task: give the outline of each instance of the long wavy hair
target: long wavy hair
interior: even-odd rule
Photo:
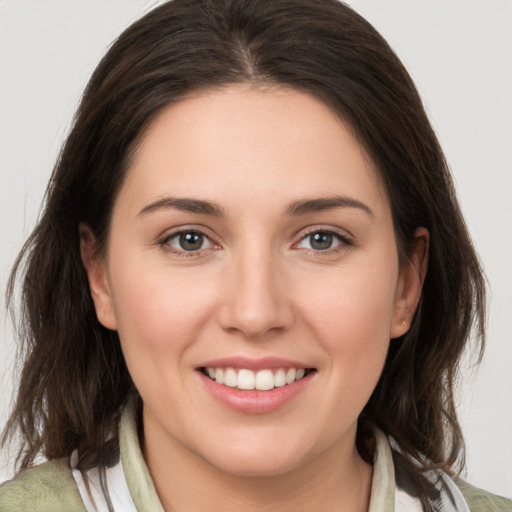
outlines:
[[[390,201],[400,261],[405,262],[418,226],[430,231],[429,267],[419,305],[408,333],[392,341],[380,381],[359,418],[357,441],[360,454],[368,461],[372,456],[372,428],[377,427],[394,438],[403,453],[408,456],[426,508],[429,496],[421,472],[434,467],[456,472],[463,461],[463,441],[454,401],[454,390],[461,354],[474,331],[478,354],[484,348],[485,290],[483,274],[460,211],[445,158],[409,74],[380,34],[351,8],[336,0],[173,0],[158,7],[129,27],[114,43],[91,76],[48,186],[40,219],[14,265],[7,291],[8,303],[17,316],[20,355],[23,365],[17,398],[2,441],[19,431],[22,441],[16,465],[21,469],[30,465],[38,454],[48,458],[67,457],[78,448],[81,469],[108,464],[116,444],[120,410],[131,395],[138,396],[125,364],[117,333],[106,329],[98,322],[80,255],[79,223],[88,224],[102,252],[106,247],[113,205],[143,132],[162,109],[190,92],[235,83],[286,86],[311,94],[333,109],[353,132],[381,174]],[[15,308],[17,283],[21,283],[19,308]]]

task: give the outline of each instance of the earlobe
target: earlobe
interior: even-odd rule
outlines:
[[[429,243],[429,233],[427,229],[420,227],[415,231],[413,248],[408,260],[404,263],[400,273],[395,300],[395,307],[392,322],[390,337],[395,338],[402,336],[409,330],[412,320],[420,299],[421,293],[427,270],[428,265]]]
[[[117,330],[117,324],[111,291],[108,281],[105,260],[96,250],[96,241],[92,232],[88,226],[84,224],[79,225],[81,258],[88,277],[89,285],[92,299],[94,303],[97,317],[100,323],[105,327],[112,330]]]

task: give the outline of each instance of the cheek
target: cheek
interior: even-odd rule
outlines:
[[[336,337],[340,339],[351,339],[364,338],[364,333],[372,332],[376,333],[380,332],[385,338],[389,338],[395,302],[395,297],[398,272],[393,264],[387,265],[383,262],[376,265],[369,264],[340,267],[337,271],[324,275],[311,275],[305,283],[304,291],[295,293],[302,298],[302,308],[313,323],[324,332],[327,338]]]
[[[112,281],[116,283],[113,293],[119,335],[128,365],[132,362],[134,367],[141,366],[142,362],[156,366],[163,361],[174,366],[180,362],[179,356],[195,341],[212,308],[212,290],[200,286],[201,282],[188,276],[186,272],[172,272],[167,268],[157,269],[144,266],[140,267],[129,265],[132,271],[124,273],[118,270]],[[139,271],[132,270],[139,267]]]
[[[389,346],[393,314],[397,272],[391,271],[394,267],[379,264],[361,268],[343,268],[321,286],[317,278],[315,287],[311,285],[309,294],[302,293],[303,303],[304,319],[329,358],[332,369],[332,377],[336,382],[332,388],[334,392],[343,391],[335,399],[347,406],[347,397],[354,403],[353,411],[360,411],[373,391],[382,371]]]

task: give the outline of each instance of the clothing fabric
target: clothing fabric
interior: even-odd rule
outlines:
[[[73,453],[70,460],[59,459],[50,461],[35,468],[24,471],[15,479],[0,486],[0,512],[108,512],[107,498],[116,512],[164,512],[142,454],[138,438],[135,408],[132,404],[126,408],[121,417],[119,438],[120,448],[120,461],[111,468],[107,468],[103,483],[97,468],[82,473],[76,466],[77,454]],[[422,512],[421,504],[416,496],[401,455],[382,432],[376,431],[376,449],[369,512]],[[512,512],[512,501],[477,489],[460,480],[455,482],[442,471],[433,471],[426,474],[433,486],[433,500],[437,512]]]

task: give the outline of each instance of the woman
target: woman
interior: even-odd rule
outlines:
[[[21,431],[24,441],[19,460],[23,473],[0,489],[0,510],[352,510],[512,510],[512,503],[473,488],[455,476],[462,457],[462,438],[454,407],[453,380],[474,319],[483,340],[484,290],[481,270],[460,214],[445,161],[410,78],[392,51],[371,26],[343,4],[329,0],[272,1],[174,0],[154,10],[123,33],[94,72],[51,180],[44,213],[13,271],[11,290],[24,263],[25,363],[18,398],[6,432]],[[50,461],[34,469],[26,470],[39,453]]]

